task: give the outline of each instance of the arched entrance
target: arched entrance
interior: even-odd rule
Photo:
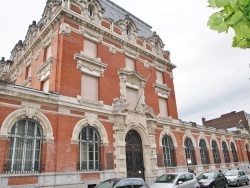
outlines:
[[[143,154],[142,147],[142,143],[141,139],[139,135],[136,131],[132,130],[130,130],[127,134],[125,139],[126,145],[126,161],[127,173],[127,177],[139,177],[145,179],[144,174]]]

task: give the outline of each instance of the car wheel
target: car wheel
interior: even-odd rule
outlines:
[[[225,184],[225,188],[228,188],[229,187],[227,183]]]
[[[247,179],[246,184],[247,185],[249,185],[249,179]]]
[[[238,180],[236,186],[239,187],[240,185],[239,181]]]

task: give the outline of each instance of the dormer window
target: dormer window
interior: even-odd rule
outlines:
[[[94,15],[94,9],[93,5],[89,5],[88,10],[88,15],[91,17],[95,16]]]
[[[131,34],[131,28],[128,24],[126,27],[126,32],[127,36],[130,36]]]

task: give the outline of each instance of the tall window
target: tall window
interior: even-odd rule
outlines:
[[[212,143],[212,151],[214,159],[214,163],[220,163],[221,162],[219,152],[218,146],[216,142],[216,141],[213,140]]]
[[[97,45],[96,43],[86,39],[84,41],[84,54],[91,58],[95,58],[93,59],[97,58]]]
[[[51,45],[50,45],[46,48],[45,53],[45,60],[46,60],[50,59],[48,58],[51,57],[52,53],[51,52]]]
[[[88,10],[88,14],[90,17],[94,16],[94,6],[93,5],[89,5]]]
[[[226,143],[223,141],[222,143],[223,153],[225,161],[225,163],[229,163],[230,161],[228,149]]]
[[[82,98],[90,101],[98,101],[98,77],[96,77],[86,74],[82,74],[81,87],[81,94]]]
[[[83,127],[79,135],[79,155],[80,153],[79,160],[79,170],[87,170],[85,171],[93,170],[97,170],[101,169],[100,158],[100,148],[101,144],[100,136],[98,132],[95,128],[90,126],[85,126],[87,127]]]
[[[160,112],[160,116],[165,117],[169,116],[168,115],[167,103],[167,99],[160,97],[158,97],[159,107]]]
[[[42,89],[44,92],[48,92],[49,90],[49,78],[45,80],[42,82]]]
[[[9,173],[35,173],[40,172],[41,168],[41,158],[42,136],[42,130],[40,124],[37,122],[31,119],[21,119],[15,123],[11,130],[10,137],[9,153],[8,156],[7,167],[6,171]]]
[[[186,156],[187,164],[194,164],[192,165],[196,164],[196,159],[194,147],[192,142],[190,138],[186,138],[184,143],[185,147],[185,152]]]
[[[163,76],[162,72],[158,71],[156,71],[156,78],[157,78],[156,82],[160,84],[161,84],[165,83],[163,81]]]
[[[126,57],[125,60],[126,65],[126,69],[130,71],[134,71],[135,69],[134,60],[128,57]]]
[[[202,164],[209,164],[209,160],[207,147],[206,143],[204,139],[201,139],[199,143],[200,151],[201,158]]]
[[[234,162],[238,162],[238,158],[236,149],[234,143],[231,142],[231,146],[233,158]]]
[[[167,135],[165,135],[162,140],[163,150],[164,160],[164,164],[166,167],[169,166],[174,166],[175,164],[175,152],[173,143],[171,137]]]
[[[129,104],[129,108],[134,110],[138,102],[139,97],[138,94],[138,90],[133,88],[127,87],[126,90],[127,103]]]
[[[31,76],[31,66],[27,66],[26,69],[25,75],[25,79],[26,79]]]

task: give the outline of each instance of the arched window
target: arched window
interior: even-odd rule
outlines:
[[[196,164],[196,159],[194,147],[192,142],[190,138],[186,138],[184,143],[185,145],[185,149],[187,164]]]
[[[18,120],[14,125],[11,130],[10,137],[9,151],[6,171],[9,173],[36,173],[40,172],[41,168],[41,153],[43,136],[42,129],[39,123],[34,120],[26,118],[24,119]]]
[[[220,163],[221,162],[219,152],[218,146],[216,142],[216,141],[213,140],[212,143],[212,151],[214,159],[214,163]]]
[[[231,142],[231,146],[233,158],[234,162],[238,162],[238,158],[236,149],[234,143]]]
[[[250,155],[249,146],[250,145],[246,144],[246,150],[249,163],[250,163]]]
[[[131,30],[132,30],[130,25],[127,25],[126,28],[126,32],[127,36],[130,36],[131,34]]]
[[[91,17],[95,16],[94,15],[94,6],[93,5],[89,5],[88,8],[88,15]]]
[[[204,139],[201,139],[199,143],[200,151],[201,158],[202,164],[209,164],[209,160],[208,151],[206,143]]]
[[[173,142],[170,136],[166,135],[165,135],[162,140],[163,150],[164,159],[164,163],[165,167],[170,166],[175,166],[175,152]]]
[[[94,170],[99,170],[101,169],[100,158],[100,151],[101,143],[100,136],[98,132],[95,128],[88,125],[88,126],[83,127],[79,135],[79,155],[80,153],[79,160],[79,170],[87,170],[85,171]]]
[[[222,143],[223,153],[225,161],[225,163],[229,163],[230,161],[228,149],[226,143],[223,141]]]

